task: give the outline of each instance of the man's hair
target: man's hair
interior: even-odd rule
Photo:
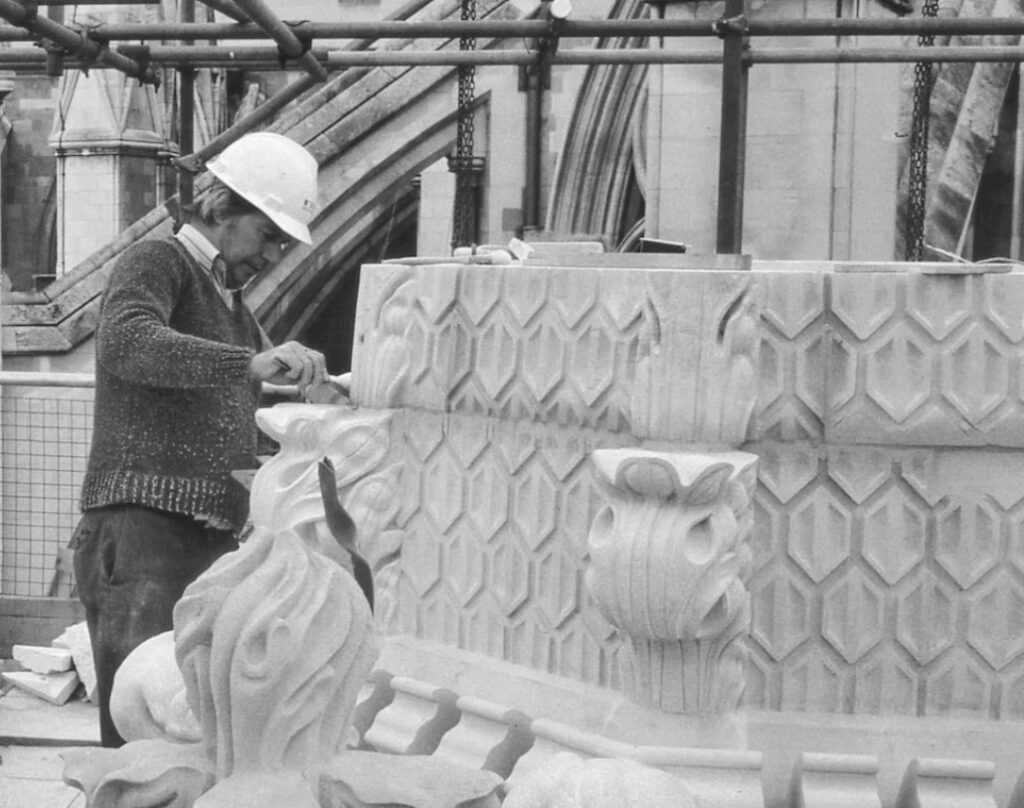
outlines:
[[[247,201],[218,179],[214,179],[213,183],[207,192],[186,210],[191,217],[209,225],[215,224],[218,218],[235,215],[241,215],[260,210]]]

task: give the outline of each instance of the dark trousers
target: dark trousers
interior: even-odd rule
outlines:
[[[173,628],[173,609],[186,587],[223,554],[238,548],[237,538],[232,531],[213,529],[191,517],[137,506],[117,505],[84,512],[71,540],[78,593],[85,608],[96,670],[102,746],[118,747],[125,743],[111,721],[109,705],[114,673],[129,653],[146,639]]]

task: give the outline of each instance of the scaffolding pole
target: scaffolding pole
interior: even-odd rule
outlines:
[[[41,37],[57,44],[79,59],[81,64],[89,66],[94,62],[98,65],[104,65],[120,71],[144,83],[157,85],[159,80],[151,68],[144,68],[137,62],[119,53],[110,51],[106,46],[81,33],[66,27],[46,17],[40,16],[13,0],[0,0],[0,17]]]
[[[124,5],[159,5],[162,0],[46,0],[37,4],[49,7],[111,5],[117,6]]]
[[[750,19],[744,17],[739,21],[744,25],[748,36],[799,37],[816,36],[839,37],[931,34],[936,36],[959,35],[1024,35],[1024,19],[999,17],[985,18],[809,18],[788,20]],[[550,26],[542,20],[498,20],[483,19],[476,21],[430,21],[390,20],[375,22],[279,22],[299,40],[332,39],[446,39],[473,36],[481,38],[536,38],[550,34]],[[101,23],[89,29],[92,36],[105,41],[157,39],[164,40],[258,40],[267,38],[267,31],[253,21],[233,23]],[[716,37],[721,20],[668,20],[646,19],[610,20],[566,20],[559,22],[559,36],[566,38]],[[0,27],[0,41],[30,41],[32,36],[15,28]],[[8,4],[27,14],[25,7],[8,0]],[[205,3],[219,10],[224,1]]]
[[[364,23],[283,23],[262,0],[212,0],[206,4],[230,15],[235,24],[182,22],[178,24],[101,25],[83,34],[36,15],[32,9],[11,0],[0,0],[0,17],[26,30],[0,28],[0,41],[48,40],[67,51],[66,66],[84,68],[110,66],[154,85],[153,63],[189,71],[201,67],[284,69],[290,59],[306,73],[195,153],[176,160],[178,166],[194,173],[211,157],[242,135],[254,129],[329,75],[328,70],[352,67],[397,66],[540,65],[541,55],[523,49],[456,51],[347,50],[312,47],[316,38],[363,40],[439,38],[449,40],[476,38],[535,40],[553,34],[545,20],[388,21]],[[757,49],[749,44],[759,36],[842,37],[937,35],[1023,35],[1024,19],[999,18],[977,19],[943,18],[750,20],[748,0],[726,0],[725,16],[716,20],[664,20],[659,18],[560,22],[556,38],[613,38],[718,37],[723,40],[720,52],[686,52],[673,49],[556,49],[543,55],[544,66],[610,64],[722,64],[722,102],[718,202],[718,251],[733,254],[741,250],[747,72],[753,64],[876,62],[1024,62],[1024,48],[999,45],[949,46],[938,48],[837,46]],[[46,70],[47,53],[0,49],[0,70]],[[170,47],[146,44],[147,39],[167,39],[190,43],[199,39],[263,41],[269,37],[277,48],[258,45]],[[106,45],[120,38],[143,42],[112,53]],[[139,62],[126,55],[129,51],[140,54]]]
[[[308,52],[311,40],[301,40],[288,25],[282,22],[262,0],[233,0],[236,4],[246,13],[276,42],[283,55],[297,60],[298,64],[311,76],[320,81],[326,81],[328,77],[327,71],[319,61]]]
[[[850,63],[983,62],[1024,62],[1024,48],[1004,46],[947,46],[930,50],[909,46],[901,48],[823,48],[769,49],[751,48],[741,56],[744,64]],[[342,51],[314,48],[308,52],[328,69],[338,70],[350,67],[395,66],[454,66],[467,65],[522,66],[536,64],[536,53],[515,50],[402,52],[398,51]],[[187,49],[174,46],[149,46],[148,53],[150,63],[166,67],[220,68],[266,70],[282,68],[277,49],[260,46],[237,48],[213,46],[195,46]],[[635,64],[720,65],[724,61],[721,53],[647,50],[576,49],[550,54],[546,62],[551,65]],[[20,51],[0,49],[0,69],[18,72],[42,72],[46,64],[46,54],[36,49]],[[66,68],[105,67],[70,56],[65,58]],[[139,52],[139,46],[120,46],[116,52],[129,57]]]
[[[196,68],[192,65],[179,67],[179,145],[181,152],[187,154],[193,151],[194,147],[195,95],[195,82]],[[194,192],[193,175],[188,172],[178,172],[178,195],[181,209],[188,210],[194,201]],[[180,0],[179,13],[184,23],[194,22],[195,16],[195,0]]]
[[[717,220],[717,253],[740,254],[742,241],[746,133],[749,63],[744,59],[748,44],[745,22],[750,7],[749,0],[726,0],[725,10],[726,20],[733,21],[728,24],[723,23],[718,32],[722,39],[722,96],[721,101]]]
[[[255,129],[305,92],[319,83],[319,79],[307,74],[289,84],[254,110],[247,116],[234,124],[212,139],[202,148],[194,153],[183,156],[174,161],[177,166],[187,171],[196,173],[202,170],[206,161],[220,152],[228,145],[247,133]]]

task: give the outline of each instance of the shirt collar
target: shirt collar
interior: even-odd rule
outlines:
[[[191,224],[184,224],[175,235],[178,241],[183,244],[192,257],[205,269],[209,271],[212,267],[215,260],[219,255],[219,250],[210,240]]]
[[[196,228],[190,224],[185,224],[176,232],[175,237],[204,271],[210,274],[222,296],[227,304],[232,305],[234,296],[226,286],[226,267],[218,249],[211,241]]]

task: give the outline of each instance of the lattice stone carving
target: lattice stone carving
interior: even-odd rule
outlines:
[[[392,460],[402,467],[401,501],[393,527],[403,535],[403,544],[381,596],[393,597],[394,610],[381,617],[383,627],[391,633],[406,633],[592,683],[614,687],[618,681],[616,658],[621,640],[590,603],[590,595],[580,584],[590,524],[606,500],[589,456],[594,449],[623,447],[632,441],[628,435],[542,424],[404,409],[391,413]]]
[[[406,537],[389,587],[397,607],[384,621],[386,629],[502,656],[506,660],[608,686],[618,686],[620,637],[593,606],[581,579],[591,524],[606,499],[588,455],[595,449],[613,449],[653,441],[730,447],[746,438],[756,401],[760,284],[751,272],[568,267],[389,264],[363,268],[353,361],[354,399],[366,409],[393,408],[394,457],[403,467],[402,503],[394,524]]]
[[[1019,668],[1024,653],[1012,639],[1017,626],[999,615],[1012,615],[1019,598],[1024,500],[1019,483],[1024,473],[1024,398],[1024,273],[996,267],[942,275],[905,266],[835,264],[811,273],[796,263],[775,265],[758,280],[763,292],[756,440],[744,446],[760,456],[754,569],[751,579],[753,610],[747,702],[751,707],[1012,718],[1022,717]]]
[[[363,268],[353,370],[354,396],[361,405],[376,408],[407,406],[631,433],[638,438],[655,438],[733,446],[745,438],[757,395],[759,287],[750,272],[439,265],[425,267],[392,265]]]
[[[899,442],[906,444],[941,446],[1024,446],[1024,399],[1019,385],[1013,383],[1020,372],[1022,360],[1019,306],[1024,298],[1024,274],[1018,272],[936,275],[908,272],[835,272],[822,276],[831,296],[829,351],[831,374],[824,378],[828,399],[827,433],[830,440],[854,443]]]
[[[1024,601],[1021,568],[1024,458],[1006,451],[838,446],[812,450],[799,445],[753,445],[760,457],[754,564],[750,580],[753,616],[747,647],[751,654],[746,702],[749,707],[911,715],[971,714],[980,717],[1022,717],[1018,668],[1024,649],[1019,641],[1019,608]],[[830,512],[831,516],[813,526],[800,514]]]
[[[1024,718],[1024,679],[1011,625],[991,616],[1015,603],[1024,573],[1024,460],[1014,451],[1024,445],[1024,272],[932,276],[886,267],[775,265],[748,273],[550,267],[364,266],[355,358],[356,398],[361,405],[396,406],[392,451],[403,467],[403,498],[393,526],[411,537],[393,575],[396,609],[386,626],[602,685],[617,686],[623,636],[590,606],[591,595],[565,569],[585,563],[588,527],[607,499],[587,458],[594,449],[640,448],[675,451],[690,442],[739,445],[759,456],[750,582],[752,609],[746,701],[753,708],[896,712],[907,715],[972,712],[985,717]],[[360,383],[389,364],[378,357],[387,321],[409,361],[392,363],[402,384]],[[753,397],[757,403],[744,427],[743,405],[722,421],[711,418],[725,388]],[[401,309],[403,317],[381,317],[389,304]],[[579,591],[576,609],[565,607]]]
[[[743,687],[743,656],[738,638],[746,632],[750,620],[749,597],[743,581],[749,571],[750,551],[747,543],[752,523],[751,499],[755,480],[755,456],[740,452],[705,455],[683,452],[669,453],[626,449],[595,451],[593,459],[610,501],[596,517],[587,543],[591,554],[586,579],[596,603],[612,624],[620,629],[629,648],[627,690],[638,700],[668,711],[695,714],[723,713],[737,708]]]

